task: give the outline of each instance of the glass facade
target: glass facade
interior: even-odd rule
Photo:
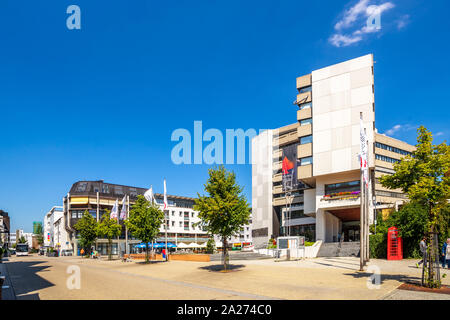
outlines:
[[[360,191],[360,182],[361,181],[357,180],[355,181],[345,182],[325,185],[325,195],[329,195],[335,193],[343,192]]]

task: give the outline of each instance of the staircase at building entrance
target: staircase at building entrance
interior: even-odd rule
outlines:
[[[318,253],[316,257],[349,257],[353,256],[355,257],[359,257],[360,249],[360,241],[354,242],[344,242],[338,243],[340,242],[322,243],[322,244]]]

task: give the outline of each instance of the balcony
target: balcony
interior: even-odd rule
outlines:
[[[274,138],[273,143],[275,146],[277,145],[281,146],[298,141],[297,130],[287,133],[282,135],[276,138]]]
[[[278,174],[273,175],[273,182],[281,182],[282,180],[282,173],[278,173]]]
[[[312,143],[305,143],[307,144],[298,145],[297,148],[297,156],[300,160],[300,158],[308,157],[312,156]]]
[[[286,198],[284,197],[280,197],[278,198],[274,198],[273,201],[273,206],[281,206],[286,205]],[[294,199],[292,200],[292,204],[301,203],[303,203],[304,199],[303,195],[297,195],[299,196],[294,196]]]
[[[296,85],[298,90],[302,88],[307,87],[312,85],[312,78],[311,74],[307,74],[309,75],[306,75],[299,77],[296,78]]]
[[[273,165],[273,171],[275,172],[282,169],[282,162],[280,161],[276,162]]]
[[[312,117],[312,109],[310,108],[305,108],[301,110],[298,110],[297,113],[297,119],[298,121],[310,118]],[[302,126],[298,127],[301,128]]]
[[[280,149],[273,152],[273,159],[280,159],[282,155],[282,150]]]
[[[312,101],[312,92],[303,92],[305,93],[300,93],[297,95],[296,104],[298,104],[307,103]]]
[[[280,185],[281,186],[277,186],[273,187],[273,194],[278,194],[283,193],[282,186]]]
[[[297,176],[298,174],[298,179],[304,179],[312,177],[312,164],[307,164],[309,165],[299,166],[298,165]]]
[[[298,138],[305,136],[312,135],[312,125],[310,124],[306,124],[308,125],[303,125],[298,127],[297,130],[297,134]],[[301,111],[300,109],[299,111]]]

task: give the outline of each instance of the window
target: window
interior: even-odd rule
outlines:
[[[87,187],[87,182],[81,182],[83,183],[79,183],[76,188],[76,192],[85,192]]]
[[[175,214],[175,211],[172,211],[172,216],[176,215]]]
[[[115,194],[119,195],[123,195],[124,193],[123,194],[123,190],[122,186],[115,186]]]
[[[179,227],[182,227],[183,226],[183,222],[180,221],[179,223]]]
[[[307,124],[312,124],[312,118],[310,118],[306,119],[300,120],[300,126],[309,125]]]
[[[309,87],[305,87],[299,90],[299,93],[311,92],[312,90],[312,86],[307,86]]]
[[[300,160],[300,164],[301,166],[308,165],[313,163],[313,161],[312,157],[304,157],[306,158],[301,158]]]
[[[300,140],[300,144],[303,144],[312,143],[312,135],[308,135],[308,136],[301,137]]]
[[[71,218],[77,218],[77,212],[76,211],[72,211]]]
[[[360,182],[361,181],[357,180],[355,181],[345,182],[333,184],[325,185],[325,194],[328,195],[334,193],[343,192],[360,191]]]
[[[409,155],[412,153],[401,149],[384,144],[377,142],[375,142],[375,147],[379,148],[393,152],[398,153],[402,155]]]
[[[103,184],[102,187],[102,193],[109,193],[109,186],[105,184]]]
[[[381,155],[375,154],[375,158],[378,160],[384,161],[386,162],[393,163],[400,162],[400,160],[396,159]]]
[[[179,213],[179,217],[182,217],[182,212],[180,211]]]
[[[192,212],[191,215],[192,218],[194,218],[194,212]]]
[[[301,110],[305,109],[310,108],[312,107],[312,103],[306,103],[304,104],[303,104],[299,106],[299,110]]]
[[[189,222],[184,222],[184,230],[189,230]]]
[[[137,197],[137,189],[135,188],[129,188],[129,192],[131,197]]]
[[[173,227],[175,226],[175,222],[173,221],[171,221],[172,228]]]

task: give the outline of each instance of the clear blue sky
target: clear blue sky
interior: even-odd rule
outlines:
[[[10,212],[13,230],[21,228],[31,232],[33,220],[43,220],[43,215],[54,205],[61,205],[62,199],[74,182],[85,179],[103,179],[107,182],[143,187],[153,185],[155,192],[161,192],[165,176],[169,194],[193,196],[202,191],[207,175],[207,165],[173,165],[169,154],[175,143],[170,141],[171,132],[178,127],[193,131],[193,120],[202,120],[204,129],[249,128],[272,128],[295,122],[297,109],[292,103],[296,97],[295,78],[313,70],[373,52],[376,61],[375,74],[376,127],[410,143],[415,143],[415,129],[420,123],[432,130],[438,143],[449,138],[449,103],[450,67],[449,62],[450,2],[446,0],[420,1],[376,0],[328,1],[242,1],[238,0],[170,1],[105,1],[79,0],[29,1],[1,0],[0,5],[0,109],[1,125],[0,148],[0,208]],[[251,202],[251,167],[247,165],[227,166],[234,171]],[[67,6],[75,4],[81,8],[81,30],[68,30],[66,26]],[[381,30],[372,31],[363,28],[371,5],[378,5],[381,10]]]

